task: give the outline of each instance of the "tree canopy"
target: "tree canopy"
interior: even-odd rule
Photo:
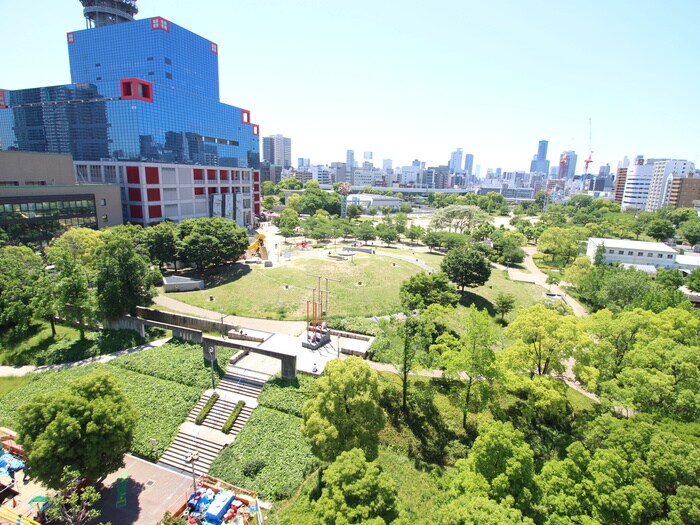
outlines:
[[[57,489],[63,487],[65,469],[75,471],[79,476],[95,480],[122,467],[122,456],[129,450],[136,421],[136,413],[130,401],[122,394],[113,378],[107,373],[95,373],[76,380],[68,389],[50,394],[37,394],[18,411],[18,442],[25,448],[33,476],[51,488]]]
[[[347,359],[330,361],[326,366],[324,373],[317,383],[317,395],[305,403],[303,410],[303,432],[310,441],[314,454],[322,460],[331,461],[342,452],[359,447],[371,461],[377,457],[378,449],[378,434],[385,424],[385,414],[378,402],[378,380],[376,372],[359,358],[352,357]]]
[[[467,287],[479,286],[485,284],[488,280],[491,274],[491,266],[482,252],[470,246],[465,246],[453,249],[448,252],[441,264],[441,268],[453,282],[463,290]]]
[[[400,289],[400,297],[402,306],[406,310],[421,310],[432,304],[440,304],[444,306],[453,306],[457,304],[459,300],[459,295],[454,286],[450,282],[448,276],[443,272],[438,272],[430,274],[422,272],[412,276],[406,281],[403,282]]]

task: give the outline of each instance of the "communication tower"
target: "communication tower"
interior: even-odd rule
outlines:
[[[138,9],[136,6],[136,0],[79,0],[83,6],[83,12],[86,19],[86,28],[92,28],[101,27],[126,22],[134,21],[134,15],[138,13]]]

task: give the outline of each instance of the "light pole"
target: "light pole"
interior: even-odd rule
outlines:
[[[219,308],[221,315],[221,327],[220,325],[221,334],[222,338],[225,338],[225,334],[224,319],[225,318],[224,309],[225,308],[221,307]]]
[[[215,390],[214,369],[215,351],[215,350],[213,346],[209,347],[208,351],[210,359],[211,373],[211,375],[212,389]]]
[[[185,461],[191,465],[192,478],[193,484],[193,493],[195,493],[197,489],[196,482],[195,466],[195,462],[199,459],[198,451],[192,451],[186,456]]]

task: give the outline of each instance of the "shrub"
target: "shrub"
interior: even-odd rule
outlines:
[[[373,336],[380,335],[381,329],[376,322],[366,318],[358,317],[344,318],[336,317],[332,317],[327,320],[329,328]]]
[[[266,465],[265,461],[258,459],[253,459],[247,463],[243,468],[243,474],[248,477],[253,478],[263,469]]]
[[[301,411],[304,403],[315,395],[315,384],[316,380],[313,376],[303,375],[298,375],[296,379],[290,380],[283,379],[277,376],[266,382],[258,398],[258,405],[274,409],[299,417],[301,417]]]
[[[195,419],[195,424],[200,425],[202,424],[218,399],[220,397],[218,393],[213,393],[211,397],[207,400]]]
[[[245,401],[239,400],[236,405],[234,409],[227,419],[222,427],[222,431],[224,434],[228,434],[233,426],[241,411],[245,405]]]
[[[90,332],[85,335],[85,340],[61,339],[36,355],[35,361],[37,366],[50,365],[78,361],[101,355],[110,354],[143,344],[144,340],[135,332],[131,330],[104,330],[100,332]]]

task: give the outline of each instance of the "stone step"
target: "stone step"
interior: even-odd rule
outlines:
[[[196,450],[199,458],[194,465],[195,474],[199,475],[207,473],[211,464],[223,448],[223,446],[200,438],[196,436],[189,435],[182,432],[178,434],[173,442],[160,459],[160,463],[187,473],[191,473],[192,469],[192,465],[185,460],[191,452]]]

